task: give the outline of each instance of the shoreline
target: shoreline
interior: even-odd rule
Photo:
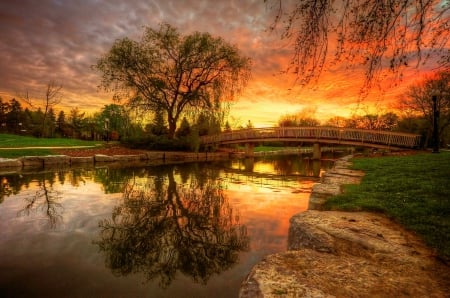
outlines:
[[[223,152],[205,153],[174,152],[168,151],[148,151],[135,154],[119,154],[115,155],[95,154],[88,156],[51,155],[43,156],[26,156],[16,159],[0,158],[0,173],[5,172],[18,172],[30,170],[51,169],[63,167],[67,168],[84,166],[88,167],[95,166],[134,166],[157,165],[187,162],[206,161],[222,160],[231,158],[230,153]]]
[[[322,176],[322,182],[313,186],[310,197],[310,205],[307,211],[295,215],[291,218],[288,239],[288,249],[284,252],[270,255],[254,266],[242,284],[239,295],[240,298],[262,297],[436,297],[449,297],[450,283],[447,279],[449,267],[438,259],[431,250],[415,234],[381,214],[363,212],[325,211],[322,206],[329,197],[341,193],[343,184],[359,183],[365,173],[350,169],[352,155],[337,160],[335,166]]]

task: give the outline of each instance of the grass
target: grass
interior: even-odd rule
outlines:
[[[100,143],[98,141],[87,141],[75,139],[63,138],[37,138],[29,136],[24,136],[9,134],[0,134],[0,148],[10,148],[33,147],[54,147],[77,146],[93,146]]]
[[[0,134],[0,157],[3,158],[18,158],[24,156],[41,156],[54,154],[52,150],[48,148],[38,148],[41,147],[63,147],[86,146],[94,146],[100,143],[97,141],[87,141],[75,139],[59,138],[39,138],[9,134]],[[10,149],[3,149],[8,148]]]
[[[54,155],[55,153],[50,149],[12,149],[10,150],[0,150],[0,158],[8,158],[13,159],[22,157],[27,156],[39,156]]]
[[[396,220],[407,228],[414,231],[423,238],[428,245],[433,248],[445,259],[450,260],[450,152],[442,152],[438,154],[421,154],[406,156],[396,156],[377,158],[358,158],[353,160],[353,169],[363,170],[366,174],[359,185],[346,185],[343,194],[330,198],[326,203],[325,208],[333,210],[360,211],[368,211],[381,212]]]

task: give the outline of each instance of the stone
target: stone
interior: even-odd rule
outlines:
[[[95,156],[94,154],[94,161],[97,162],[112,162],[116,161],[116,158],[112,156],[100,154],[96,154]]]
[[[65,155],[50,155],[41,157],[42,158],[44,167],[47,166],[71,165],[70,164],[70,157]]]
[[[289,251],[268,256],[254,267],[242,284],[239,297],[243,298],[252,297],[448,297],[450,286],[448,278],[449,267],[438,260],[422,242],[419,238],[382,215],[360,212],[315,211],[311,210],[294,216],[291,222],[288,244]]]
[[[43,161],[42,157],[36,156],[25,156],[20,159],[23,165],[23,167],[42,168],[44,164]]]
[[[90,156],[86,157],[71,157],[70,162],[71,160],[71,164],[78,164],[89,163],[93,163],[94,161],[94,156]]]
[[[116,161],[125,161],[123,162],[132,161],[138,161],[143,160],[141,156],[139,155],[113,155],[113,157],[115,160]]]
[[[0,158],[0,168],[20,168],[22,167],[22,163],[21,160],[17,159]]]
[[[382,215],[362,212],[319,211],[328,197],[342,192],[342,184],[358,183],[364,173],[348,169],[350,156],[337,161],[332,169],[323,176],[322,183],[314,185],[310,199],[309,210],[291,217],[288,238],[288,251],[268,256],[255,266],[243,282],[239,294],[239,298],[262,297],[449,297],[450,289],[449,266],[436,258],[431,250],[415,235]]]
[[[165,152],[154,152],[148,151],[150,152],[145,153],[147,161],[148,160],[161,160],[165,158]]]

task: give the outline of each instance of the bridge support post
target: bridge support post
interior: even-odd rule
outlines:
[[[320,143],[314,143],[313,146],[313,159],[316,160],[321,159],[321,148]]]
[[[254,147],[255,147],[254,143],[246,143],[245,146],[245,155],[248,157],[253,157],[254,155]]]

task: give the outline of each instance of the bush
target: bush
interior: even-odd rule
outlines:
[[[135,149],[155,150],[178,151],[191,151],[191,146],[188,138],[170,139],[166,136],[159,136],[152,135],[145,137],[140,137],[132,138],[132,137],[122,140],[122,144],[127,147]]]

